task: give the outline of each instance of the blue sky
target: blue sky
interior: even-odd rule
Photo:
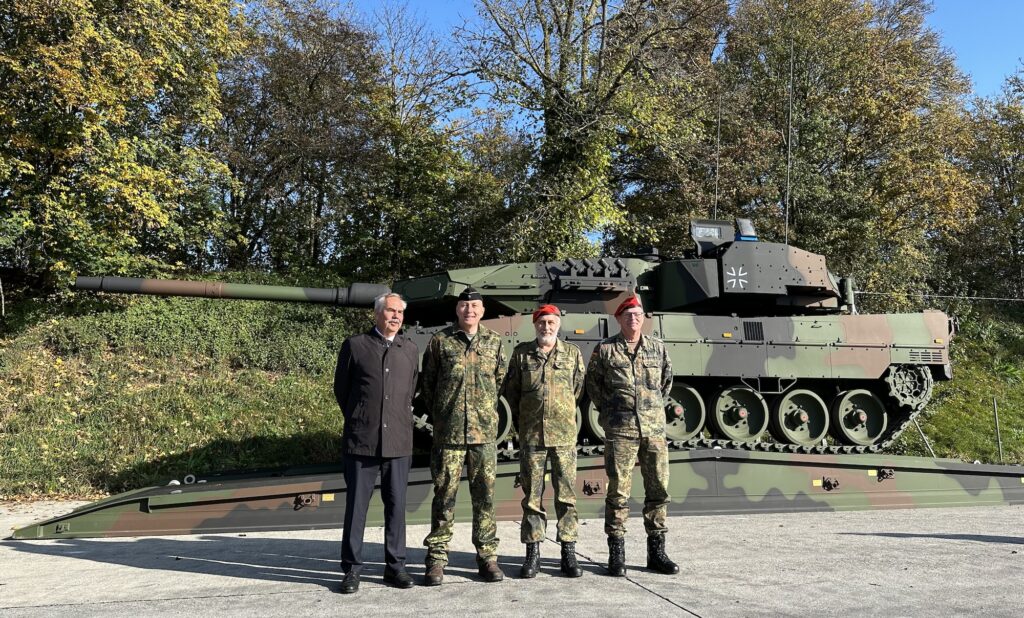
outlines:
[[[928,19],[929,25],[941,34],[945,46],[952,50],[961,69],[973,78],[975,93],[981,96],[997,95],[1006,77],[1021,67],[1021,60],[1024,56],[1024,0],[933,0],[934,11]],[[407,4],[412,12],[428,20],[439,33],[444,34],[464,18],[473,19],[475,14],[472,0],[407,0]],[[375,0],[353,0],[358,11],[371,12],[379,5]]]
[[[954,52],[961,69],[972,77],[977,95],[990,96],[998,94],[1006,77],[1016,72],[1021,66],[1021,60],[1024,56],[1024,0],[935,0],[933,13],[928,20],[930,26],[941,34],[944,44]]]

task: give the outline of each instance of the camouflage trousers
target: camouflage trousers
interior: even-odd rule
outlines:
[[[533,446],[525,445],[520,453],[520,479],[524,494],[522,502],[523,514],[521,537],[523,543],[539,542],[545,539],[547,518],[542,499],[545,487],[545,472],[549,458],[551,462],[551,479],[554,491],[555,512],[557,517],[557,541],[562,542],[576,542],[578,535],[578,521],[575,490],[577,459],[576,446],[553,447]]]
[[[664,534],[666,530],[667,507],[671,499],[668,491],[669,483],[669,472],[667,442],[665,437],[641,437],[636,426],[606,429],[605,446],[605,465],[608,481],[605,514],[605,531],[608,536],[621,537],[627,532],[625,524],[629,514],[629,500],[631,496],[633,470],[639,455],[640,469],[645,491],[643,512],[644,525],[648,535]]]
[[[453,535],[455,505],[463,466],[467,468],[467,475],[472,504],[472,541],[477,551],[477,561],[480,566],[496,558],[498,545],[497,528],[494,506],[494,489],[496,477],[496,445],[492,442],[484,444],[460,446],[436,446],[432,449],[430,465],[434,489],[431,512],[431,531],[423,543],[428,549],[425,562],[428,567],[434,563],[447,564],[447,549]]]

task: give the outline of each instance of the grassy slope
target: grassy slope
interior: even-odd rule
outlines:
[[[345,336],[369,325],[369,312],[300,305],[194,299],[159,299],[140,297],[101,301],[38,321],[0,343],[0,498],[93,496],[151,484],[193,472],[337,461],[341,421],[330,388],[336,351]],[[965,321],[954,349],[955,381],[940,385],[922,424],[938,455],[997,462],[991,408],[992,395],[998,397],[1006,461],[1024,462],[1024,360],[1021,356],[1024,327],[1012,318],[974,315]],[[911,429],[897,445],[897,453],[927,454],[917,432]]]
[[[369,325],[369,312],[316,306],[196,299],[118,299],[92,315],[49,318],[0,343],[0,499],[42,496],[90,496],[144,485],[196,472],[335,461],[339,458],[341,420],[330,388],[337,351],[346,334]]]
[[[971,312],[960,314],[961,325],[952,347],[954,381],[937,384],[932,402],[923,416],[922,427],[937,456],[992,463],[999,463],[992,399],[997,400],[1003,449],[1003,462],[1024,464],[1024,353],[1024,316],[1017,314],[995,314]],[[911,428],[896,446],[895,452],[922,455],[929,454],[917,431]]]

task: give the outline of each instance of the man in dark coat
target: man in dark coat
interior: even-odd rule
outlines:
[[[403,321],[406,304],[399,294],[380,295],[375,301],[375,327],[369,331],[346,339],[340,351],[334,382],[334,394],[344,416],[343,448],[346,501],[342,546],[342,568],[345,573],[339,592],[352,594],[358,590],[363,561],[361,554],[367,509],[379,474],[385,517],[385,582],[399,588],[413,587],[413,581],[405,570],[406,547],[406,492],[411,461],[413,423],[412,404],[418,373],[418,350],[416,344],[399,333]]]

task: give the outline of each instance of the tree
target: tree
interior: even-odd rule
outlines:
[[[210,191],[226,171],[203,145],[218,116],[218,63],[238,49],[231,3],[226,0],[137,0],[131,3],[78,0],[15,0],[6,4],[0,23],[0,184],[0,264],[26,271],[53,286],[74,272],[141,273],[204,260],[205,241],[219,223]]]
[[[551,0],[523,3],[506,0],[479,0],[478,9],[484,22],[479,28],[464,28],[459,35],[467,51],[468,63],[497,102],[520,110],[536,128],[536,147],[525,197],[508,231],[515,255],[532,259],[589,253],[593,248],[586,235],[621,220],[621,213],[613,200],[611,176],[618,131],[648,111],[640,94],[647,87],[654,88],[669,68],[690,69],[691,53],[707,48],[704,17],[725,5],[718,0],[630,1],[615,5],[602,0]]]
[[[729,64],[725,88],[746,112],[722,136],[761,135],[754,149],[731,153],[729,167],[748,171],[738,185],[724,187],[723,194],[733,198],[732,210],[755,216],[764,235],[782,240],[788,228],[789,239],[809,250],[829,255],[834,269],[856,275],[864,288],[877,291],[923,291],[935,274],[932,241],[940,235],[957,233],[974,212],[973,184],[963,162],[971,144],[963,98],[969,86],[924,20],[929,5],[923,0],[878,0],[868,3],[851,0],[748,0],[737,5],[723,61]],[[793,127],[789,130],[790,101]],[[793,166],[786,164],[791,150]]]
[[[742,115],[743,111],[731,103],[728,92],[723,92],[725,64],[712,62],[728,24],[727,6],[723,3],[695,15],[690,22],[689,35],[662,49],[661,54],[686,61],[665,62],[653,78],[635,85],[623,98],[623,106],[631,110],[630,122],[620,128],[612,177],[616,200],[622,205],[623,217],[605,236],[605,250],[611,253],[629,253],[646,246],[656,246],[669,255],[676,255],[691,244],[687,223],[689,218],[715,216],[717,211],[716,187],[719,173],[730,178],[728,164],[721,170],[715,167],[719,159],[716,137],[720,126],[729,127],[729,117]],[[743,140],[748,142],[755,136],[743,135]]]
[[[941,237],[939,245],[940,256],[945,258],[946,290],[984,296],[1024,298],[1024,69],[1020,69],[1004,83],[1001,95],[975,101],[972,117],[972,147],[966,165],[978,184],[977,216],[967,221],[960,233]]]
[[[923,24],[928,5],[922,0],[879,0],[867,3],[851,0],[741,0],[727,22],[724,51],[714,59],[714,72],[692,83],[687,96],[646,95],[677,118],[693,118],[697,125],[654,123],[643,139],[625,141],[616,171],[627,214],[624,223],[616,227],[609,244],[622,250],[644,239],[657,240],[674,253],[689,245],[685,221],[688,216],[751,217],[765,239],[794,242],[805,249],[827,255],[834,270],[855,275],[864,289],[887,292],[918,292],[940,285],[936,256],[938,239],[957,235],[971,219],[976,192],[965,161],[972,144],[964,98],[968,85],[934,33]],[[675,80],[683,94],[686,81]]]
[[[222,201],[228,232],[218,247],[224,263],[233,269],[253,265],[292,268],[323,264],[334,250],[331,244],[337,225],[347,209],[348,182],[366,163],[370,150],[373,99],[377,94],[380,59],[373,51],[373,35],[342,17],[334,16],[319,0],[266,0],[250,7],[247,51],[226,65],[223,71],[224,113],[217,140],[219,154],[231,169],[233,183],[223,187]]]
[[[492,234],[502,215],[504,188],[500,168],[487,168],[488,158],[473,158],[488,148],[502,149],[508,136],[496,126],[458,113],[466,104],[469,96],[464,76],[458,71],[451,50],[403,7],[389,6],[376,13],[374,27],[377,34],[375,52],[382,60],[380,87],[375,91],[370,158],[349,185],[350,207],[339,220],[334,265],[356,276],[387,279],[428,273],[458,265],[476,264],[500,246]]]

